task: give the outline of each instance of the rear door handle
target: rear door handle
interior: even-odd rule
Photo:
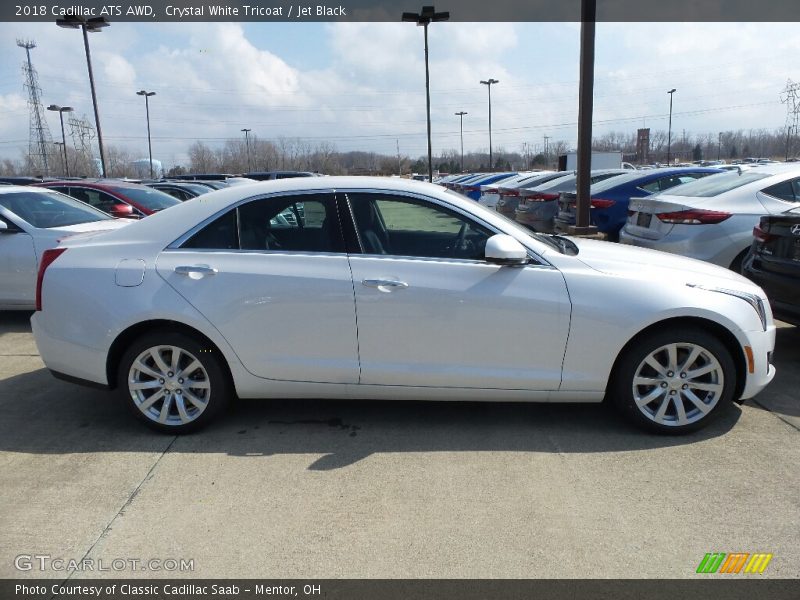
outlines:
[[[392,288],[399,288],[401,289],[409,287],[408,283],[402,281],[381,279],[365,279],[361,281],[363,285],[368,287],[383,288],[381,287]]]
[[[199,276],[209,276],[218,273],[218,270],[212,267],[205,265],[185,265],[181,266],[176,266],[174,270],[177,274],[192,276],[192,275]]]

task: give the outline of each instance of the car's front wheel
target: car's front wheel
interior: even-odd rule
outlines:
[[[697,430],[709,424],[733,398],[736,380],[735,364],[728,349],[718,338],[707,332],[691,328],[677,328],[659,332],[640,340],[627,349],[618,362],[609,391],[613,402],[626,416],[640,426],[662,433],[680,434]]]
[[[156,430],[172,433],[185,433],[196,429],[207,423],[227,405],[229,396],[228,383],[221,356],[218,351],[183,333],[167,331],[149,333],[139,338],[127,349],[120,362],[118,375],[119,389],[124,401],[137,417]]]

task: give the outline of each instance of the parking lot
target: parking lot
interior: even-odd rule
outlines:
[[[762,577],[800,577],[800,445],[797,438],[800,425],[800,332],[794,327],[779,328],[776,352],[778,377],[755,401],[732,407],[710,427],[688,437],[653,436],[629,427],[603,406],[289,400],[238,401],[231,414],[199,433],[183,437],[157,435],[136,422],[114,396],[55,380],[43,367],[30,332],[29,313],[0,313],[0,554],[0,577],[68,577],[69,570],[19,571],[14,564],[18,555],[46,555],[67,560],[192,559],[195,570],[186,573],[121,571],[75,573],[73,577],[110,576],[448,578],[691,577],[706,552],[769,552],[775,555]]]

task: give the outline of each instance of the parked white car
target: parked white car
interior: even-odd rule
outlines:
[[[493,210],[496,210],[497,203],[500,197],[499,192],[500,188],[507,189],[517,188],[532,180],[542,178],[555,172],[546,170],[540,170],[538,171],[521,173],[514,177],[491,184],[481,185],[481,194],[478,201],[481,205]]]
[[[201,426],[219,413],[234,394],[244,398],[328,398],[598,402],[607,397],[637,424],[664,432],[682,433],[705,426],[732,401],[753,397],[770,382],[776,370],[770,363],[776,332],[764,292],[750,281],[714,265],[604,242],[535,234],[472,201],[434,185],[389,178],[331,177],[272,181],[222,190],[88,240],[71,239],[45,253],[40,272],[40,305],[31,322],[41,357],[55,376],[116,389],[135,415],[159,431],[182,432]],[[294,221],[275,219],[282,214],[294,214]]]
[[[35,305],[35,292],[38,263],[44,251],[57,245],[58,241],[71,235],[115,229],[123,226],[129,222],[112,218],[90,206],[54,191],[34,187],[10,186],[0,186],[0,310],[33,310]]]
[[[642,199],[631,199],[628,219],[620,234],[620,242],[664,251],[713,263],[740,272],[743,261],[752,243],[752,233],[761,216],[781,213],[800,206],[800,165],[775,163],[714,175],[675,187],[665,192]]]

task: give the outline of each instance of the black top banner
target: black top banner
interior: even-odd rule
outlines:
[[[469,22],[580,22],[582,0],[443,0],[435,3],[430,0],[346,0],[340,2],[320,2],[316,0],[255,0],[227,1],[187,0],[157,0],[115,3],[111,0],[4,0],[0,5],[0,21],[51,21],[71,15],[87,19],[103,17],[110,21],[159,22],[270,21],[274,22],[333,21],[390,22],[400,21],[403,12],[419,13],[425,5],[434,5],[437,12],[448,12],[450,21]],[[783,22],[800,21],[800,2],[795,0],[635,0],[585,0],[596,3],[596,21],[601,22]]]

